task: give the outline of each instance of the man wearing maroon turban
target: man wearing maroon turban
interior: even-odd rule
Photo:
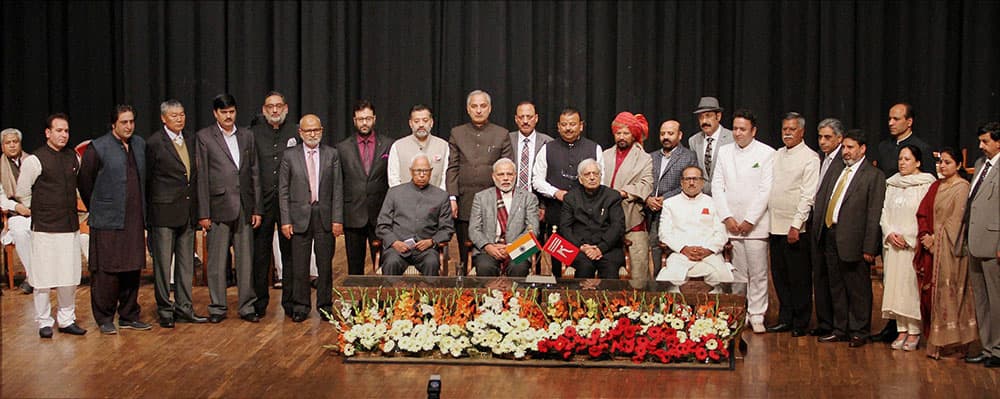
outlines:
[[[630,240],[629,254],[631,261],[631,283],[634,288],[645,288],[650,279],[648,247],[649,243],[648,229],[646,225],[643,210],[645,198],[652,192],[653,177],[652,172],[652,158],[643,149],[642,145],[648,134],[648,123],[644,115],[627,112],[620,112],[611,124],[611,128],[616,146],[603,152],[604,173],[602,184],[616,190],[621,194],[626,226],[625,239]]]

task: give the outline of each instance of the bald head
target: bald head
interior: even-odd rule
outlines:
[[[675,120],[667,120],[661,124],[659,132],[660,132],[660,141],[663,147],[664,152],[668,153],[679,145],[683,137],[683,133],[680,128],[680,123]]]
[[[302,140],[305,145],[310,148],[316,148],[321,141],[323,134],[323,128],[319,117],[313,114],[307,114],[300,119],[299,124],[299,133]]]

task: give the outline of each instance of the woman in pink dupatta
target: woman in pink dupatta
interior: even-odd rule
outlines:
[[[956,246],[970,186],[958,173],[961,158],[952,149],[941,150],[938,167],[941,177],[928,192],[918,210],[918,237],[921,243],[914,261],[921,293],[921,312],[928,325],[926,329],[927,341],[927,355],[938,360],[943,352],[950,351],[965,354],[968,344],[978,339],[973,297],[968,276],[968,260]]]

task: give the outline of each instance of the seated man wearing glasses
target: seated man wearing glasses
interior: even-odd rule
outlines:
[[[666,261],[666,265],[657,276],[657,281],[669,281],[676,286],[682,285],[691,277],[704,277],[707,284],[715,286],[720,282],[733,280],[731,274],[723,259],[722,251],[728,239],[725,227],[718,215],[712,198],[702,192],[705,182],[702,171],[698,166],[688,166],[682,171],[681,184],[682,192],[664,200],[660,217],[659,238],[673,251]]]
[[[580,163],[577,170],[581,187],[574,188],[564,197],[558,233],[568,241],[579,247],[580,251],[571,265],[576,271],[574,278],[593,278],[596,272],[598,279],[618,278],[618,270],[625,262],[623,248],[625,229],[625,220],[624,211],[621,205],[622,198],[619,192],[601,184],[602,173],[600,164],[593,159],[586,159]]]
[[[429,184],[432,170],[427,154],[417,153],[410,162],[411,181],[389,189],[377,220],[376,233],[385,245],[382,256],[382,270],[385,275],[402,275],[409,264],[413,264],[424,276],[436,276],[440,267],[437,248],[437,244],[449,242],[454,229],[449,198],[446,192],[438,187]]]

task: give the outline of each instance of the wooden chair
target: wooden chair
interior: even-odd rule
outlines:
[[[3,261],[5,270],[7,275],[8,285],[8,289],[14,289],[14,279],[15,275],[13,262],[12,261],[15,251],[15,245],[11,243],[3,246],[4,257]],[[3,227],[8,225],[8,217],[6,213],[3,213],[2,218]]]
[[[963,156],[963,160],[960,166],[971,178],[975,175],[975,170],[974,163],[972,167],[968,167],[968,159],[969,161],[968,153],[968,149],[964,147],[961,151]]]
[[[449,244],[447,242],[437,244],[438,258],[440,267],[439,272],[439,276],[448,276],[448,271],[447,262],[448,258],[447,253],[449,249]],[[372,240],[372,245],[375,250],[375,254],[372,265],[373,267],[373,274],[378,275],[382,275],[381,255],[383,242],[380,239]],[[421,274],[417,268],[410,264],[404,271],[403,276],[420,276]]]
[[[468,268],[468,273],[465,275],[472,276],[477,276],[476,271],[473,265],[472,260],[473,256],[472,251],[473,244],[470,240],[466,240],[463,245],[467,248],[467,253],[466,264]],[[535,254],[530,257],[530,264],[528,272],[528,275],[534,275],[537,264],[539,261],[539,256],[541,252]]]

